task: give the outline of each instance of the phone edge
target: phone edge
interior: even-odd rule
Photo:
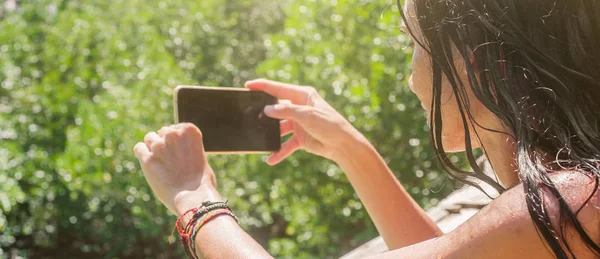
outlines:
[[[179,90],[184,87],[180,86],[176,86],[173,91],[173,102],[174,120],[175,124],[177,124],[179,123],[178,114],[178,102],[177,98]]]
[[[215,90],[226,90],[239,91],[243,91],[247,92],[251,91],[250,89],[238,87],[228,87],[208,86],[202,86],[184,85],[179,85],[175,88],[176,90],[183,89],[196,89]]]
[[[251,154],[249,155],[258,154],[271,154],[276,152],[278,151],[205,151],[206,154],[211,155],[246,155]]]

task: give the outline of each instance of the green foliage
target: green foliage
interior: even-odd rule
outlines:
[[[405,49],[407,38],[399,33],[400,18],[396,7],[379,1],[266,1],[262,0],[182,1],[129,0],[97,1],[19,0],[17,10],[0,10],[0,220],[0,256],[123,258],[163,258],[184,256],[178,245],[169,245],[167,241],[174,219],[152,194],[131,151],[134,144],[142,139],[144,134],[172,122],[172,88],[179,84],[241,86],[246,80],[258,77],[315,86],[324,97],[372,141],[411,194],[423,206],[430,206],[450,191],[443,186],[447,178],[433,166],[435,155],[429,147],[428,131],[419,103],[407,87],[411,50]],[[275,256],[285,258],[336,257],[378,235],[367,214],[341,170],[332,162],[300,152],[277,167],[267,167],[264,156],[210,156],[210,163],[217,174],[222,195],[229,198],[244,227]]]

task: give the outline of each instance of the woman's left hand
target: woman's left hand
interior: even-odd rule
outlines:
[[[174,213],[181,214],[207,200],[215,201],[220,199],[219,195],[216,190],[216,178],[206,159],[203,144],[202,135],[199,129],[193,124],[186,123],[163,127],[157,132],[151,132],[146,135],[143,142],[137,143],[134,148],[134,152],[140,163],[146,179],[154,193],[165,206]]]

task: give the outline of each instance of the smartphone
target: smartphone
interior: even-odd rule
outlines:
[[[279,103],[277,98],[263,92],[251,91],[244,88],[213,87],[201,86],[177,86],[174,90],[174,114],[176,123],[185,122],[193,123],[202,131],[205,152],[215,154],[236,154],[259,153],[271,153],[279,150],[281,143],[279,120],[268,117],[264,114],[264,106]]]

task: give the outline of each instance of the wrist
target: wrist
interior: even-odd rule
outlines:
[[[223,201],[220,195],[214,187],[210,185],[202,185],[195,190],[188,190],[182,191],[175,195],[174,200],[174,207],[175,213],[179,216],[181,215],[190,209],[198,207],[202,202],[207,201]]]
[[[348,141],[344,141],[338,148],[336,153],[333,155],[332,160],[339,165],[342,166],[348,163],[357,159],[367,151],[373,148],[372,147],[371,143],[359,132],[355,129],[353,129],[347,138]]]

